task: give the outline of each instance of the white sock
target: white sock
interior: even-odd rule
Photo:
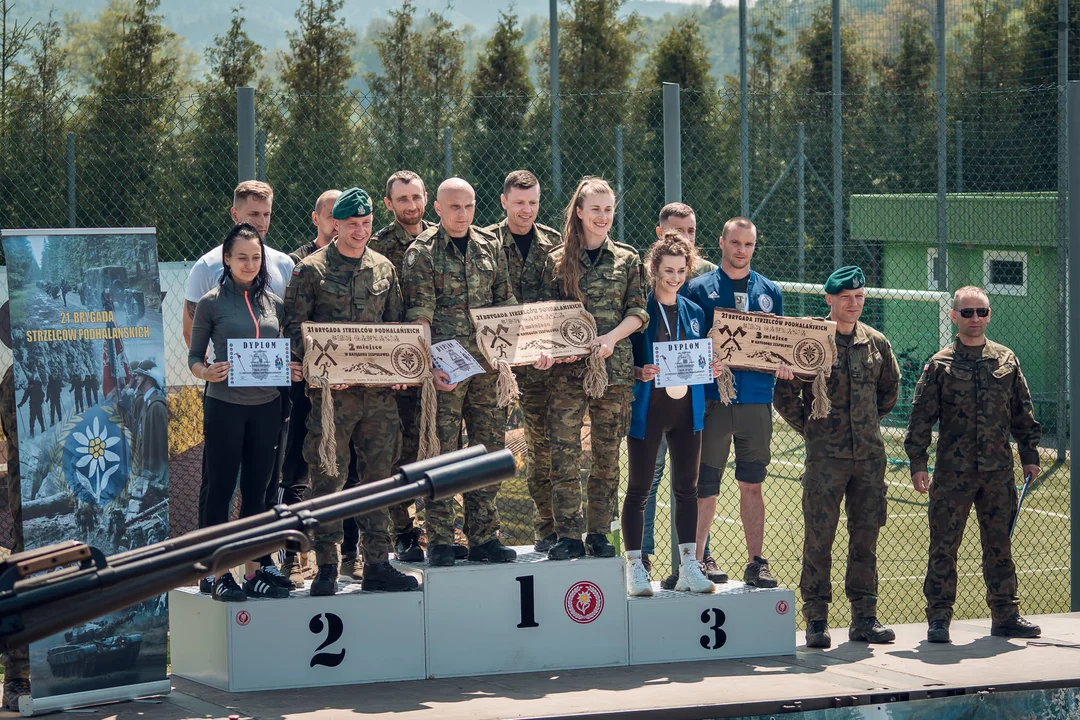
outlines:
[[[696,555],[696,542],[684,543],[678,545],[680,556],[681,563],[693,562],[697,562]]]
[[[641,550],[631,551],[633,550],[627,550],[624,554],[627,561],[629,562],[640,561],[642,554]]]

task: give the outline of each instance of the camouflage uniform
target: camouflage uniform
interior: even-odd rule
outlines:
[[[17,417],[15,400],[16,395],[13,366],[9,366],[0,381],[0,422],[6,441],[6,450],[8,507],[12,515],[14,540],[12,553],[25,551],[23,533]],[[23,646],[10,651],[2,657],[5,670],[5,683],[15,679],[29,680],[30,676],[28,646]]]
[[[509,281],[505,257],[496,238],[471,225],[465,258],[439,224],[424,231],[408,249],[404,260],[403,287],[407,321],[425,319],[431,324],[432,343],[455,339],[480,362],[482,358],[468,310],[517,303]],[[439,393],[437,416],[438,435],[442,452],[459,449],[463,419],[471,444],[484,444],[490,452],[504,448],[507,411],[497,407],[496,373],[490,372],[463,380],[451,391]],[[499,484],[464,494],[464,532],[472,548],[498,538],[499,520],[495,502]],[[453,545],[454,507],[452,498],[426,503],[426,524],[429,545]]]
[[[1009,531],[1017,506],[1010,435],[1016,440],[1021,464],[1039,465],[1038,447],[1042,429],[1034,417],[1029,390],[1015,354],[1005,346],[987,340],[983,347],[967,347],[957,340],[930,358],[917,384],[905,444],[913,473],[927,470],[932,428],[939,421],[939,438],[929,506],[930,548],[924,589],[927,621],[951,620],[957,585],[956,558],[971,507],[975,506],[983,552],[982,565],[987,601],[995,623],[1019,612],[1019,601]]]
[[[607,361],[608,387],[602,398],[592,400],[583,392],[586,360],[556,365],[551,371],[551,405],[549,411],[552,451],[552,506],[557,533],[561,537],[580,538],[584,524],[586,533],[608,534],[614,516],[619,477],[619,452],[622,441],[629,429],[634,378],[631,343],[627,340],[617,344]],[[594,265],[586,250],[579,249],[582,271],[579,288],[585,297],[585,307],[595,318],[598,336],[610,332],[626,318],[637,317],[645,328],[649,321],[646,306],[644,272],[638,253],[632,246],[615,242],[607,238]],[[582,519],[580,461],[582,428],[586,409],[590,417],[590,441],[592,465],[586,488],[586,523]],[[543,277],[544,299],[564,299],[555,270],[565,250],[565,245],[551,252]]]
[[[811,383],[797,378],[791,381],[777,380],[774,389],[774,405],[781,417],[805,438],[806,454],[803,481],[804,547],[800,589],[806,621],[827,620],[828,604],[832,602],[831,555],[840,514],[841,499],[845,501],[849,539],[845,592],[855,618],[877,616],[877,576],[876,549],[880,528],[884,526],[887,514],[885,481],[886,457],[879,421],[888,414],[897,402],[900,371],[888,340],[880,332],[862,323],[857,323],[851,336],[836,335],[837,357],[827,382],[832,411],[824,420],[809,420],[810,410],[814,397]]]
[[[515,368],[521,394],[518,403],[521,409],[525,434],[530,453],[527,481],[528,490],[536,508],[534,530],[536,539],[540,540],[556,533],[551,504],[552,490],[550,432],[546,416],[551,403],[551,373],[530,367]],[[560,232],[535,222],[535,238],[527,258],[523,259],[506,221],[484,228],[499,239],[506,255],[510,280],[515,296],[521,303],[537,302],[542,298],[541,283],[546,256],[562,243]]]
[[[334,242],[307,257],[294,268],[291,282],[286,290],[284,331],[298,360],[303,360],[304,347],[301,326],[302,322],[401,322],[404,310],[396,271],[385,257],[367,248],[359,260],[343,257]],[[333,393],[337,473],[331,476],[321,470],[317,455],[322,435],[321,390],[309,387],[308,394],[312,407],[308,415],[304,454],[309,467],[313,498],[340,491],[345,483],[350,461],[349,450],[350,438],[363,471],[361,485],[388,477],[400,447],[399,419],[392,389],[352,387]],[[387,512],[383,510],[358,516],[365,564],[387,561],[390,547]],[[339,563],[339,546],[343,538],[342,523],[338,521],[321,525],[314,538],[317,563],[321,565]]]
[[[416,462],[419,445],[419,388],[410,388],[396,393],[396,398],[402,430],[402,444],[400,457],[392,471],[397,472],[401,465]],[[408,247],[415,239],[405,228],[395,221],[373,234],[369,242],[369,247],[387,257],[395,267],[400,278],[404,278],[404,256]],[[408,510],[415,502],[409,501],[392,506],[389,510],[393,534],[398,535],[406,533],[413,529],[414,521]],[[421,232],[435,226],[431,222],[421,219]]]

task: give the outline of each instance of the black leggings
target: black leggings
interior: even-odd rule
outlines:
[[[697,484],[702,434],[694,432],[691,396],[690,391],[680,399],[673,399],[662,389],[654,387],[651,392],[644,439],[627,438],[629,465],[629,482],[623,505],[621,522],[623,541],[627,550],[641,550],[642,544],[645,506],[654,475],[656,460],[662,436],[666,435],[671,459],[671,481],[675,496],[675,527],[679,544],[695,542],[697,518]]]
[[[240,517],[248,517],[264,511],[267,488],[270,482],[274,465],[278,434],[281,426],[280,399],[253,406],[230,403],[207,396],[204,401],[204,464],[206,475],[206,495],[199,527],[214,526],[228,521],[239,474],[241,497]]]

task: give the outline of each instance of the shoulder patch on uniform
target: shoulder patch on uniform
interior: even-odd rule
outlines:
[[[405,263],[407,267],[411,267],[415,264],[417,257],[417,250],[414,248],[410,248],[407,252],[405,258]]]
[[[758,303],[761,310],[767,313],[772,311],[774,307],[774,303],[772,297],[766,294],[763,294],[758,297]]]
[[[700,335],[700,324],[697,318],[692,318],[690,321],[690,325],[692,332],[696,335]]]
[[[301,273],[301,269],[300,265],[295,265],[293,269],[292,274],[294,276],[298,275]]]

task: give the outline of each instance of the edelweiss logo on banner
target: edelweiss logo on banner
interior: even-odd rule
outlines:
[[[569,618],[579,624],[589,624],[599,617],[603,610],[604,604],[603,593],[597,585],[590,581],[580,581],[569,588],[564,599],[564,607]]]

